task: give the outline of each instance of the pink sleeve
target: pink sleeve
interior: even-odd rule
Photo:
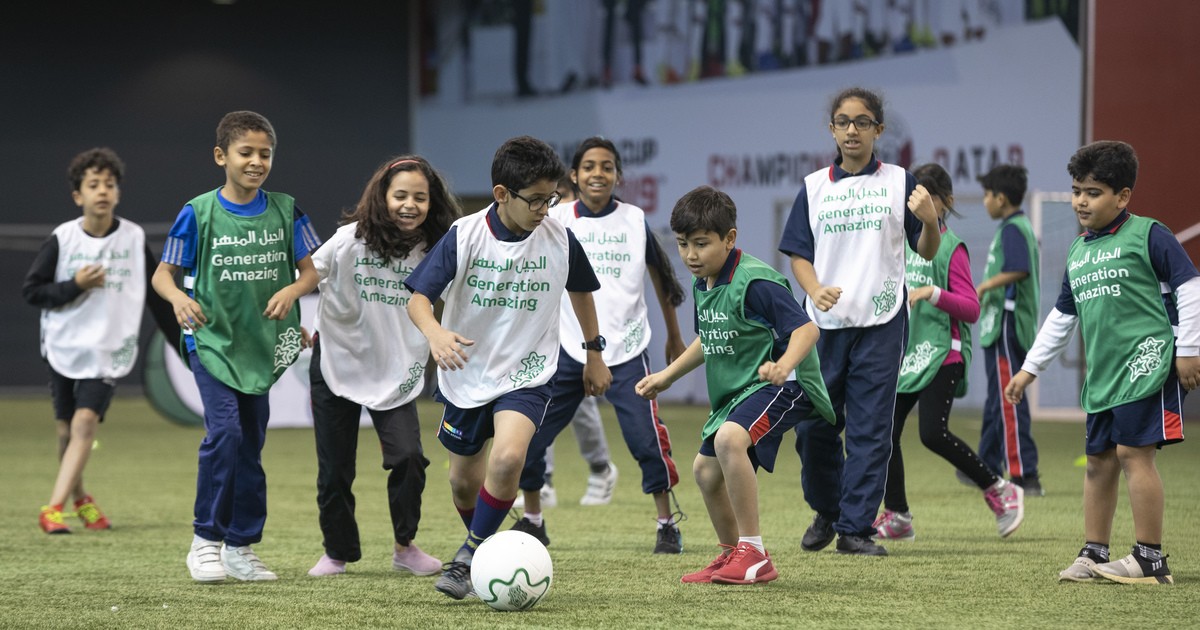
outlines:
[[[948,274],[948,288],[941,291],[935,306],[950,315],[953,319],[970,323],[974,323],[978,320],[980,312],[980,306],[971,275],[969,258],[964,245],[959,245],[952,254],[949,265]]]

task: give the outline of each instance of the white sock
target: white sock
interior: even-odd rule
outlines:
[[[743,536],[739,538],[739,543],[746,543],[751,545],[757,549],[760,552],[766,554],[761,536]]]
[[[659,529],[672,525],[671,517],[661,517],[657,518],[658,528]]]
[[[536,513],[524,512],[523,517],[529,520],[533,525],[537,526],[541,526],[543,523],[543,518],[541,513]]]
[[[1009,482],[1001,478],[987,489],[994,490],[999,493],[1005,490]]]

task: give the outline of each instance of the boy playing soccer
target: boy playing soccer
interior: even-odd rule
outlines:
[[[983,280],[976,288],[981,307],[978,329],[984,352],[988,386],[978,451],[979,458],[994,472],[1002,476],[1007,470],[1013,482],[1022,487],[1027,496],[1040,496],[1044,494],[1038,475],[1037,448],[1032,436],[1028,403],[1012,404],[1005,400],[1004,389],[1024,360],[1036,334],[1039,309],[1039,249],[1031,223],[1020,207],[1027,188],[1026,168],[1000,164],[978,179],[984,189],[984,205],[990,217],[1001,221],[990,247]],[[976,485],[960,471],[959,478],[967,485]]]
[[[1200,273],[1171,232],[1157,221],[1127,211],[1139,165],[1132,147],[1124,142],[1104,141],[1087,145],[1078,150],[1067,165],[1072,181],[1072,205],[1085,232],[1072,243],[1059,299],[1042,326],[1024,364],[1004,392],[1010,403],[1020,402],[1027,385],[1061,353],[1077,328],[1081,328],[1087,365],[1080,406],[1087,412],[1085,451],[1088,459],[1084,487],[1085,543],[1074,563],[1058,574],[1060,581],[1092,581],[1095,576],[1122,583],[1170,584],[1174,582],[1162,551],[1164,488],[1155,463],[1157,448],[1183,440],[1182,403],[1187,391],[1200,386]],[[1132,553],[1118,561],[1109,562],[1109,543],[1122,470],[1126,476],[1136,538]]]
[[[751,584],[774,580],[778,575],[763,544],[759,523],[756,471],[760,466],[771,473],[781,437],[801,421],[818,415],[833,424],[835,416],[821,376],[819,361],[813,348],[820,332],[792,296],[787,279],[766,264],[736,248],[736,207],[728,195],[703,185],[684,195],[675,205],[670,220],[681,256],[696,279],[693,290],[698,338],[664,370],[645,377],[636,386],[637,393],[651,400],[681,377],[704,363],[712,412],[702,432],[703,441],[692,468],[723,551],[705,568],[680,578],[685,583]]]
[[[556,372],[559,346],[558,323],[561,294],[567,292],[586,339],[599,339],[597,319],[591,293],[600,287],[583,249],[571,232],[547,213],[560,199],[555,188],[565,169],[552,148],[536,138],[521,136],[503,143],[492,160],[493,203],[485,209],[456,221],[404,283],[412,293],[407,309],[413,324],[429,339],[431,355],[439,367],[436,399],[446,406],[437,437],[450,453],[450,480],[454,504],[468,529],[467,538],[434,587],[456,600],[471,594],[470,565],[476,547],[497,530],[515,500],[528,446],[550,403],[550,383]],[[588,351],[582,377],[587,395],[602,395],[612,380],[598,349]],[[447,291],[440,324],[433,314],[432,303]],[[489,453],[483,450],[489,438],[493,441]]]
[[[96,433],[114,393],[116,379],[127,375],[135,364],[143,305],[148,306],[165,335],[179,335],[167,304],[153,295],[147,296],[148,279],[153,271],[153,260],[141,226],[113,214],[119,202],[124,163],[110,148],[94,148],[74,156],[67,172],[75,204],[82,209],[82,216],[59,225],[43,244],[26,277],[22,292],[25,301],[41,309],[41,349],[49,370],[58,441],[59,470],[49,503],[40,510],[39,525],[47,534],[71,533],[63,518],[64,503],[73,495],[76,513],[90,530],[110,529],[110,522],[83,487],[83,471],[90,456]]]
[[[315,289],[319,278],[309,254],[321,244],[308,219],[290,196],[260,189],[271,170],[277,139],[270,121],[255,112],[239,111],[227,114],[218,124],[214,160],[227,176],[223,186],[189,200],[170,229],[161,262],[153,277],[153,288],[170,303],[184,333],[182,342],[204,406],[205,437],[200,445],[193,539],[186,563],[194,581],[219,582],[228,576],[249,581],[277,579],[249,546],[260,541],[267,516],[266,479],[261,460],[269,416],[269,388],[295,360],[303,345],[296,300]],[[175,273],[185,268],[184,292],[175,284]]]

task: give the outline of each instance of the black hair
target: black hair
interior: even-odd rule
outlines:
[[[1097,141],[1081,147],[1070,159],[1067,168],[1068,172],[1074,181],[1083,181],[1089,176],[1119,192],[1126,188],[1133,189],[1137,177],[1138,159],[1131,144],[1119,141]]]
[[[499,147],[494,156],[491,169],[492,186],[502,185],[513,191],[519,191],[541,180],[556,182],[565,175],[565,168],[555,151],[546,143],[530,136],[519,136],[508,140]]]
[[[931,195],[938,197],[949,211],[956,216],[962,216],[950,205],[953,194],[952,178],[942,166],[936,163],[927,163],[913,169],[912,173],[918,184],[924,186]]]
[[[583,157],[588,150],[596,148],[601,148],[609,151],[613,154],[615,163],[615,168],[618,175],[622,175],[622,161],[620,155],[612,141],[600,136],[593,136],[582,141],[578,147],[572,159],[571,170],[579,170]]]
[[[1009,204],[1015,207],[1019,207],[1023,201],[1027,188],[1027,169],[1020,166],[1003,164],[994,167],[984,175],[980,176],[978,180],[983,188],[996,194],[1004,194]]]
[[[871,111],[877,123],[884,124],[884,104],[882,96],[875,92],[861,87],[852,87],[843,90],[834,97],[830,109],[830,121],[831,123],[839,107],[847,100],[853,98],[861,100],[866,107]]]
[[[342,216],[343,224],[357,221],[355,237],[363,240],[370,251],[380,256],[387,265],[392,259],[404,259],[418,243],[424,242],[426,252],[449,230],[450,226],[461,214],[461,207],[441,175],[424,158],[414,155],[403,155],[390,158],[378,167],[368,182],[356,207]],[[405,171],[420,172],[429,183],[429,210],[423,223],[415,230],[403,230],[396,224],[388,209],[387,192],[394,177]]]
[[[227,151],[231,143],[247,133],[253,131],[259,131],[265,133],[269,139],[273,149],[277,143],[276,134],[272,125],[265,117],[255,112],[242,110],[227,113],[218,124],[216,131],[216,146],[223,151]]]
[[[698,230],[715,232],[723,237],[731,230],[736,228],[736,206],[729,195],[710,186],[702,185],[686,193],[676,203],[670,216],[670,227],[675,234],[686,235]]]
[[[73,157],[67,169],[67,177],[73,191],[79,191],[88,170],[93,169],[100,171],[108,170],[119,185],[123,177],[124,163],[114,151],[107,147],[97,147],[82,152]]]

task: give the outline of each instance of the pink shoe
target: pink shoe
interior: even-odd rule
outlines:
[[[893,540],[912,540],[916,537],[912,525],[912,515],[908,512],[901,513],[885,509],[877,518],[873,525],[876,529],[876,537],[880,539]]]
[[[427,576],[441,572],[443,563],[439,560],[422,551],[415,543],[411,543],[401,551],[394,551],[393,558],[393,569],[397,571],[407,571],[419,576]]]
[[[308,571],[308,575],[315,577],[320,577],[331,576],[345,573],[346,569],[346,562],[333,559],[328,556],[323,554],[315,566]]]

